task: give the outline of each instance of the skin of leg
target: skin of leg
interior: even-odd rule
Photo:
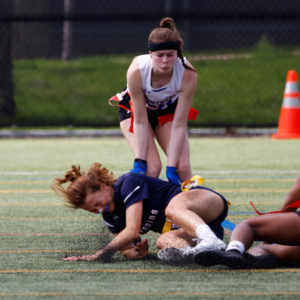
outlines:
[[[256,256],[271,254],[275,255],[279,260],[284,261],[295,261],[300,262],[300,246],[290,246],[275,244],[262,244],[252,248],[249,252],[250,254]]]
[[[154,133],[150,124],[148,124],[148,144],[146,162],[147,160],[147,170],[146,175],[148,176],[157,178],[159,176],[162,167],[160,157],[154,139]],[[120,126],[123,134],[126,139],[133,154],[135,153],[134,148],[133,138],[133,134],[129,131],[129,129],[131,125],[131,119],[126,119],[120,123]]]
[[[167,232],[163,234],[157,239],[156,244],[157,248],[160,249],[169,248],[167,247],[182,248],[188,246],[195,246],[196,242],[191,240],[195,237],[193,237],[189,235],[181,228],[180,229]]]
[[[208,223],[216,219],[225,209],[225,205],[223,199],[218,195],[210,191],[202,189],[196,189],[180,193],[171,200],[167,207],[165,211],[166,217],[173,223],[181,227],[189,236],[196,237],[195,231],[198,226]]]
[[[190,151],[188,139],[187,134],[186,136],[182,150],[182,152],[179,159],[177,167],[178,175],[181,181],[185,181],[191,179],[192,175],[190,161]],[[172,124],[174,122],[168,122],[163,125],[159,125],[154,128],[154,131],[156,139],[166,155],[167,156],[168,156],[169,146]]]
[[[292,246],[300,245],[300,218],[297,214],[292,212],[287,213],[273,214],[263,215],[255,217],[250,218],[238,224],[232,233],[230,241],[239,241],[243,243],[245,247],[245,249],[249,249],[254,241],[264,241],[268,243],[273,243]]]

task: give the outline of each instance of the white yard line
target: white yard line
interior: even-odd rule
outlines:
[[[210,174],[275,174],[273,175],[280,174],[300,174],[300,170],[270,170],[267,169],[263,170],[192,170],[193,173]],[[10,172],[0,171],[0,176],[15,176],[19,175],[22,176],[43,175],[51,175],[64,174],[65,171],[34,171],[30,172],[22,171],[14,171]],[[125,171],[118,170],[113,170],[111,171],[115,174],[123,174],[129,171],[123,170]]]

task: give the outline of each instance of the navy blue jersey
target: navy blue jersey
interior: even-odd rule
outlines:
[[[123,175],[118,179],[116,184],[114,187],[114,196],[113,200],[116,205],[116,209],[112,212],[103,213],[104,222],[112,233],[120,233],[126,226],[126,209],[138,202],[143,201],[143,207],[142,220],[140,234],[145,234],[150,230],[156,232],[161,232],[165,221],[165,209],[172,198],[181,192],[181,187],[177,185],[155,178],[130,172]]]
[[[112,212],[107,212],[102,214],[105,223],[111,233],[120,233],[126,226],[126,209],[138,202],[143,201],[143,206],[142,221],[140,230],[140,234],[145,234],[150,230],[156,232],[161,233],[166,219],[165,210],[171,199],[181,192],[181,186],[155,178],[130,172],[123,175],[119,178],[114,186],[114,196],[113,200],[116,206],[115,210]],[[211,190],[222,197],[226,203],[226,201],[223,196]],[[197,188],[210,190],[203,187],[195,187]]]

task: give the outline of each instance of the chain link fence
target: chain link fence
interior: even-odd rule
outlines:
[[[126,85],[126,72],[134,56],[146,53],[148,36],[153,29],[159,26],[160,19],[166,16],[172,17],[180,31],[184,33],[184,54],[197,70],[199,81],[193,104],[199,111],[198,119],[190,126],[244,126],[248,127],[269,126],[276,126],[281,106],[286,74],[289,69],[300,70],[300,0],[224,0],[112,0],[108,1],[94,0],[0,0],[0,126],[10,126],[14,124],[21,126],[73,125],[82,126],[113,126],[118,124],[118,116],[117,109],[109,106],[106,101]]]

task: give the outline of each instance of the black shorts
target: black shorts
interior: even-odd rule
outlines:
[[[220,194],[215,191],[205,187],[197,186],[193,188],[190,190],[199,189],[204,189],[212,192],[220,196],[222,199],[225,205],[225,207],[222,213],[214,220],[206,224],[210,227],[210,228],[216,235],[219,239],[223,240],[224,236],[224,229],[222,225],[222,223],[226,218],[228,214],[228,203],[224,196]],[[180,228],[179,226],[174,226],[174,223],[172,229],[172,230],[176,230]]]
[[[215,191],[205,187],[198,186],[196,187],[191,189],[191,190],[196,189],[204,189],[212,192],[220,196],[224,202],[225,206],[224,211],[214,220],[207,224],[210,228],[216,235],[219,239],[223,240],[224,236],[224,229],[222,225],[222,223],[226,218],[228,214],[228,203],[224,196],[220,194]]]
[[[176,99],[173,103],[166,108],[164,109],[151,110],[147,109],[148,117],[148,119],[151,125],[152,129],[153,129],[158,125],[159,125],[158,117],[170,114],[174,114],[177,106],[178,99]],[[125,109],[120,107],[119,110],[119,118],[120,122],[131,118],[131,112]],[[120,102],[120,105],[122,105],[130,109],[129,100],[130,102],[130,97],[127,93]]]

